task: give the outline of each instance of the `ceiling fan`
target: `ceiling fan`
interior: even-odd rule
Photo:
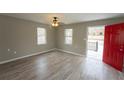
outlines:
[[[58,18],[57,17],[53,17],[52,26],[54,27],[58,27],[59,25]]]
[[[60,25],[64,25],[64,23],[60,22],[58,17],[53,17],[52,26],[54,27],[58,27]]]

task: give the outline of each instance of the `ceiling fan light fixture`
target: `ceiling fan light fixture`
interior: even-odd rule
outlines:
[[[52,24],[53,27],[58,27],[59,26],[58,19],[57,17],[52,17],[54,18]]]

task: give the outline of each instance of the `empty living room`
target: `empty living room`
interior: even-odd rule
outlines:
[[[0,92],[3,93],[123,93],[124,89],[124,50],[124,0],[60,0],[0,0]]]
[[[124,80],[124,73],[123,71],[124,67],[123,59],[124,53],[124,13],[2,13],[0,15],[0,79],[3,80]]]

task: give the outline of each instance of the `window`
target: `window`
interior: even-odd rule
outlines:
[[[72,29],[65,29],[65,44],[72,44]]]
[[[46,30],[43,28],[37,28],[37,43],[38,45],[45,44],[46,44]]]

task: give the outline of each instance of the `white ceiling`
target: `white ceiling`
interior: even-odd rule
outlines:
[[[60,22],[66,24],[76,23],[90,21],[97,20],[106,19],[120,17],[124,16],[124,13],[6,13],[1,15],[5,15],[14,17],[24,19],[33,21],[42,23],[49,24],[52,22],[52,18],[54,17],[58,17]]]

